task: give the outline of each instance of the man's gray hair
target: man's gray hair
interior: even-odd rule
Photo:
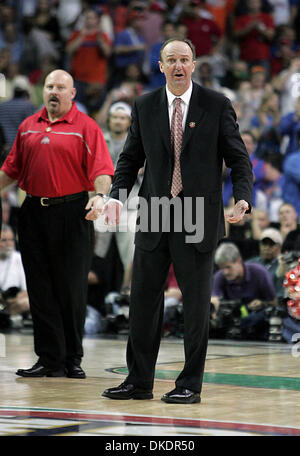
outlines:
[[[240,252],[238,248],[235,244],[231,243],[223,242],[217,249],[215,255],[215,262],[218,266],[227,262],[236,262],[241,256]]]

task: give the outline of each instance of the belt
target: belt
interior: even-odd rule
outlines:
[[[67,195],[60,197],[45,197],[33,196],[29,194],[25,195],[29,198],[34,201],[39,201],[42,206],[47,207],[53,205],[64,203],[80,198],[87,195],[87,191],[83,191],[78,193]]]

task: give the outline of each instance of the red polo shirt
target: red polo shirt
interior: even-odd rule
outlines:
[[[248,62],[260,60],[266,60],[270,58],[271,54],[270,47],[270,43],[265,39],[262,36],[257,29],[253,29],[246,35],[241,39],[240,44],[240,59]],[[274,29],[274,24],[273,19],[271,14],[263,13],[259,13],[255,15],[249,15],[247,14],[237,17],[235,24],[235,30],[243,30],[248,24],[254,20],[258,20],[263,23],[267,27],[265,28]]]
[[[46,108],[27,118],[20,125],[14,144],[1,169],[11,178],[17,180],[20,188],[34,196],[56,197],[85,191],[93,191],[95,178],[100,175],[109,175],[113,176],[114,172],[113,164],[107,146],[100,128],[93,119],[78,110],[74,102],[72,108],[64,117],[54,122],[49,121]]]

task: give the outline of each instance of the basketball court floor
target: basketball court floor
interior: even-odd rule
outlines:
[[[123,381],[126,375],[125,349],[127,337],[85,337],[84,342],[85,354],[82,365],[88,377],[83,380],[63,378],[23,378],[15,375],[16,369],[31,367],[36,361],[33,346],[32,334],[24,332],[0,333],[0,436],[162,436],[166,437],[183,436],[300,436],[300,341],[292,346],[281,343],[263,343],[232,341],[210,340],[201,403],[188,405],[168,404],[161,401],[162,394],[173,389],[174,381],[183,364],[183,344],[181,339],[163,339],[158,360],[153,400],[147,401],[136,400],[116,401],[101,397],[101,393],[105,388],[117,385]]]

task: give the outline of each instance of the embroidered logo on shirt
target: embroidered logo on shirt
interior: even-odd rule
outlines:
[[[41,141],[42,144],[49,144],[50,142],[50,140],[48,136],[45,136]]]

